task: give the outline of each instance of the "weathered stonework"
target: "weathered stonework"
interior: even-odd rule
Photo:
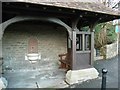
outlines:
[[[66,75],[66,82],[70,84],[73,84],[85,81],[90,79],[94,79],[97,78],[99,73],[98,72],[95,68],[86,68],[88,69],[76,70],[72,70],[74,71],[70,70],[68,71]]]
[[[96,55],[96,50],[94,50],[94,61],[95,60],[109,59],[114,57],[118,55],[118,51],[120,50],[118,50],[120,46],[118,43],[118,41],[116,41],[116,42],[105,46],[100,49],[101,56],[100,54],[100,56],[96,56],[95,53]]]
[[[94,49],[94,61],[98,60],[102,60],[103,58],[103,56],[96,56],[96,49]]]
[[[0,77],[0,90],[1,90],[6,88],[8,84],[7,80],[3,77]]]
[[[42,69],[47,69],[58,68],[58,55],[67,52],[67,35],[66,30],[62,27],[58,26],[60,27],[55,28],[55,26],[49,25],[45,25],[25,24],[27,25],[20,23],[21,24],[17,23],[19,24],[14,24],[8,27],[5,31],[3,37],[3,45],[2,43],[3,49],[3,57],[4,63],[3,68],[7,70],[25,70]],[[30,37],[35,37],[37,38],[39,42],[37,43],[39,44],[38,47],[39,50],[38,50],[41,54],[41,60],[40,60],[36,63],[35,64],[31,64],[29,61],[25,60],[25,54],[27,53],[27,49],[28,41]]]
[[[106,45],[106,59],[112,58],[118,55],[118,42],[115,42],[115,43],[108,45]]]

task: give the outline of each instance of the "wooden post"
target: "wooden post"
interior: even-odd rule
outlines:
[[[72,70],[75,70],[76,68],[76,31],[73,31],[72,36]]]
[[[75,18],[74,19],[72,22],[72,31],[73,29],[72,34],[72,70],[76,70],[77,69],[76,62],[76,32],[78,29],[77,30],[77,25],[79,21],[79,16],[78,16]]]
[[[91,36],[91,59],[90,64],[93,65],[94,59],[94,25],[92,25],[90,26]]]
[[[91,32],[91,60],[90,64],[93,65],[94,57],[94,32]]]
[[[82,34],[82,41],[83,41],[82,46],[82,50],[84,53],[85,49],[85,34]]]

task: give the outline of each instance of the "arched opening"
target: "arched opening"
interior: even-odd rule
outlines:
[[[62,53],[67,53],[67,34],[66,30],[62,27],[58,25],[50,23],[34,21],[23,21],[25,22],[21,22],[15,23],[6,28],[6,29],[3,36],[3,56],[4,60],[5,58],[9,60],[9,61],[6,61],[7,65],[11,67],[9,68],[16,70],[20,69],[24,69],[24,70],[29,66],[30,67],[26,69],[32,69],[29,65],[30,65],[32,65],[28,63],[30,62],[25,61],[25,54],[28,53],[39,53],[41,54],[41,58],[38,62],[42,64],[37,66],[40,67],[43,65],[42,62],[42,60],[45,65],[53,63],[53,64],[56,64],[50,66],[54,66],[56,65],[58,67],[57,65],[58,61],[58,55]],[[46,65],[44,68],[48,68]],[[34,49],[32,48],[30,47],[34,47]],[[28,65],[27,67],[26,64],[28,64]],[[33,51],[30,50],[33,49]],[[7,63],[9,62],[9,64]],[[18,66],[17,64],[18,62]]]
[[[41,72],[36,74],[31,73],[32,76],[32,74],[39,77],[38,81],[39,80],[42,78],[46,78],[46,76],[47,74],[49,79],[50,78],[56,77],[62,79],[66,78],[64,77],[65,73],[64,70],[59,69],[59,59],[58,55],[62,53],[67,53],[67,40],[68,34],[65,28],[59,25],[51,23],[38,21],[21,21],[23,22],[19,22],[12,24],[6,28],[2,39],[3,43],[2,42],[3,50],[3,54],[4,62],[3,67],[4,71],[7,71],[20,72],[24,73],[24,71],[37,71]],[[38,53],[42,56],[41,57],[36,63],[30,63],[29,60],[25,60],[25,55],[29,53]],[[31,50],[32,48],[32,52]],[[44,75],[41,75],[42,74]],[[17,79],[17,76],[16,77]],[[24,82],[23,83],[24,85]]]

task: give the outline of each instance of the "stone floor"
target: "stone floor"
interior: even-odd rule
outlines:
[[[61,88],[68,87],[68,85],[64,82],[65,76],[65,71],[63,70],[59,70],[55,69],[57,70],[51,70],[41,71],[35,70],[37,71],[33,70],[35,71],[23,71],[15,72],[9,71],[5,72],[5,74],[3,76],[4,78],[5,76],[8,81],[8,87],[6,88]]]

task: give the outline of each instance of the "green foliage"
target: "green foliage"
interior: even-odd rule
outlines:
[[[106,23],[104,23],[97,25],[95,28],[95,39],[94,37],[95,41],[95,48],[100,48],[105,45],[106,45],[107,40],[106,37],[107,33],[106,32]]]
[[[112,24],[112,22],[109,22],[105,23],[101,23],[97,25],[96,24],[95,31],[95,38],[94,36],[95,42],[95,48],[99,48],[99,49],[104,46],[104,45],[114,43],[112,42],[116,41],[117,37],[117,34],[115,32],[115,28]],[[88,31],[89,29],[89,27],[87,26],[80,29],[83,31]]]
[[[116,40],[117,36],[117,34],[115,32],[115,28],[112,24],[112,22],[106,22],[108,23],[104,23],[98,24],[95,28],[95,48],[100,48],[105,45],[107,44],[111,44],[112,43]]]
[[[103,26],[104,24],[105,26],[105,23],[101,23],[101,24],[96,25],[95,30],[95,34],[96,34],[100,33]]]
[[[89,26],[87,26],[80,29],[83,31],[88,31],[89,30]]]
[[[107,25],[107,44],[110,44],[117,40],[117,34],[115,32],[115,27],[109,23]]]

